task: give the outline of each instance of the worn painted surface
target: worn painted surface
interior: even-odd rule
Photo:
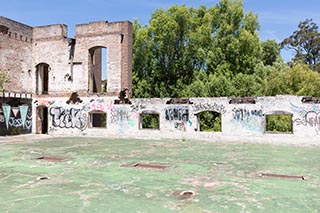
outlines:
[[[34,105],[33,108],[35,114],[37,108],[45,105],[48,109],[49,116],[48,129],[48,133],[52,135],[73,135],[115,137],[156,138],[193,139],[210,140],[224,140],[228,141],[241,140],[269,142],[280,141],[291,143],[293,139],[298,143],[305,140],[309,143],[318,143],[319,136],[319,104],[307,104],[300,102],[303,97],[295,96],[257,97],[255,104],[229,104],[229,98],[194,98],[190,99],[192,104],[165,104],[170,99],[131,99],[132,104],[114,104],[115,97],[92,97],[81,97],[82,103],[74,104],[66,104],[67,98],[46,98],[33,100]],[[293,133],[287,133],[277,134],[266,132],[265,120],[267,115],[284,113],[292,115],[292,119]],[[221,132],[200,132],[198,128],[199,124],[198,113],[204,111],[213,111],[221,114],[221,124],[222,128]],[[140,115],[146,112],[159,114],[159,129],[142,129],[140,124],[141,120]],[[91,119],[92,113],[99,113],[106,113],[106,126],[97,128],[93,128]]]

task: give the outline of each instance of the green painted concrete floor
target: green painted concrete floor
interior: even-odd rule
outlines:
[[[39,138],[31,137],[18,142],[0,142],[0,212],[138,212],[240,212],[320,212],[320,147],[294,147],[279,145],[253,144],[229,144],[192,141],[115,139],[74,137],[70,138]],[[297,176],[303,176],[304,180],[300,177],[270,177],[261,173]],[[164,168],[157,168],[157,165],[168,166]]]

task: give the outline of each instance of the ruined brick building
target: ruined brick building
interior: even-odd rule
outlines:
[[[275,141],[279,142],[298,143],[302,141],[310,143],[318,143],[320,131],[320,101],[311,97],[288,96],[241,98],[236,99],[227,97],[213,98],[200,98],[176,99],[164,98],[119,100],[119,91],[132,91],[132,24],[128,21],[108,23],[107,20],[76,25],[75,38],[67,38],[67,26],[61,24],[36,27],[32,27],[0,16],[0,70],[12,79],[5,86],[5,91],[0,94],[0,135],[26,134],[31,133],[57,135],[76,135],[113,137],[195,139],[199,140],[220,141],[243,141],[266,142]],[[269,117],[274,115],[288,117],[291,128],[288,132],[270,132],[267,125]],[[201,124],[202,113],[213,112],[216,119],[210,122],[220,122],[221,129],[213,132],[203,131]],[[145,125],[144,120],[149,115],[159,122],[155,129]],[[105,75],[107,76],[106,85],[103,84]],[[120,93],[123,98],[125,93]]]
[[[67,38],[67,26],[61,24],[36,27],[31,27],[0,16],[0,70],[10,76],[11,82],[6,85],[6,90],[11,91],[32,93],[33,95],[40,96],[48,95],[53,96],[61,96],[70,95],[70,91],[77,91],[79,95],[85,95],[101,92],[101,71],[102,63],[101,52],[103,48],[107,48],[107,68],[108,72],[107,87],[107,95],[117,95],[123,87],[131,88],[132,40],[132,25],[129,21],[109,23],[106,21],[92,22],[87,24],[76,25],[76,31],[75,38]]]

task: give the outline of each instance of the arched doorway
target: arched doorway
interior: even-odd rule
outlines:
[[[89,65],[88,63],[89,72],[88,91],[91,93],[101,93],[107,92],[107,48],[100,46],[96,46],[98,47],[93,47],[89,49]]]
[[[48,108],[46,107],[40,106],[42,107],[37,107],[36,122],[36,134],[47,134],[48,132]]]
[[[41,63],[36,66],[36,93],[39,94],[48,94],[49,88],[49,65],[45,63]]]

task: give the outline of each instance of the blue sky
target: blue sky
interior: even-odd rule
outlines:
[[[55,24],[64,24],[68,25],[69,33],[70,38],[74,36],[74,25],[79,24],[86,23],[91,21],[108,20],[109,22],[127,20],[131,21],[136,17],[141,24],[147,24],[151,16],[152,12],[158,8],[167,8],[175,4],[180,5],[185,4],[189,6],[197,7],[201,5],[211,6],[216,4],[219,0],[124,0],[32,0],[0,0],[0,15],[26,24],[32,26],[37,26]],[[263,40],[270,39],[274,39],[278,42],[291,35],[293,31],[297,29],[298,23],[308,18],[312,18],[320,27],[320,0],[243,0],[245,10],[258,14],[260,25],[260,38]],[[291,54],[287,52],[283,52],[283,56],[285,60],[289,60]]]

